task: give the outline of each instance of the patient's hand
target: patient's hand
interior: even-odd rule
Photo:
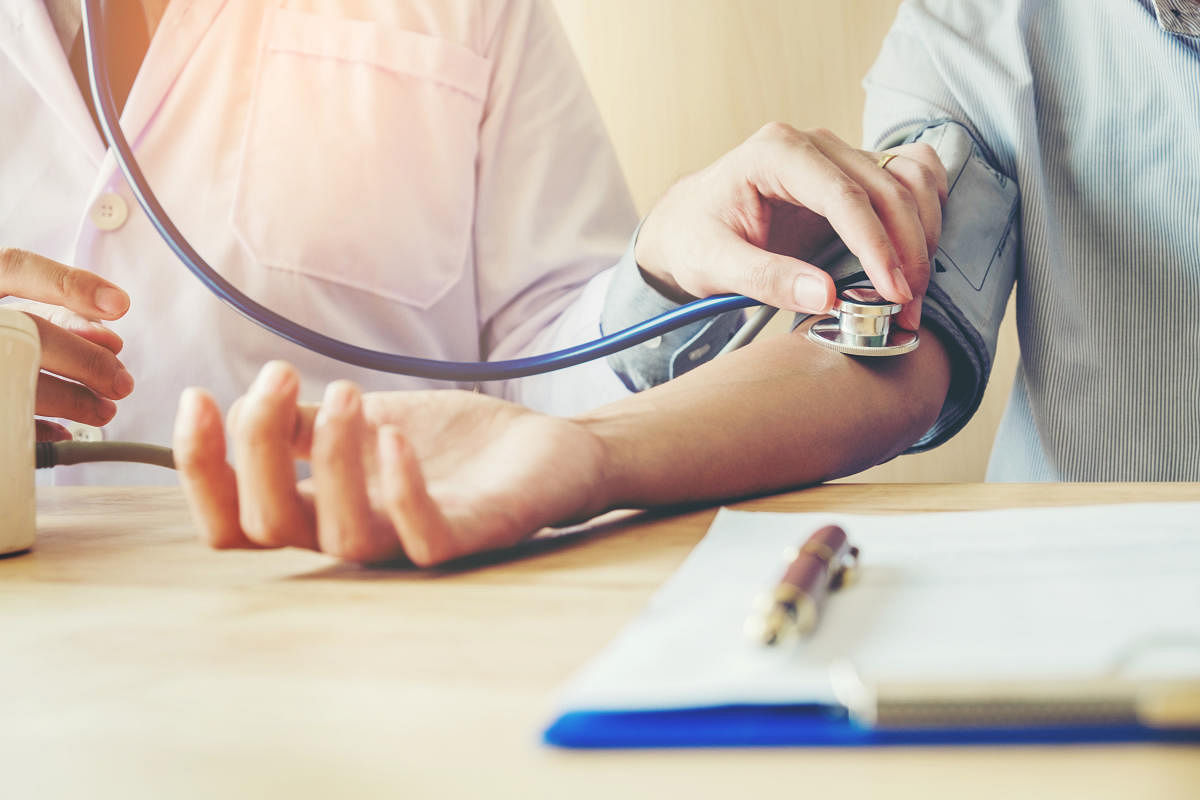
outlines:
[[[880,167],[881,154],[855,149],[828,131],[801,131],[773,122],[704,170],[679,180],[659,201],[642,224],[635,251],[639,266],[657,289],[678,302],[728,291],[743,294],[783,309],[817,313],[828,311],[834,299],[833,282],[825,272],[805,260],[815,258],[837,235],[858,258],[875,287],[890,301],[906,304],[897,321],[910,330],[919,327],[921,300],[929,282],[929,265],[941,231],[941,204],[948,194],[945,170],[932,149],[920,143],[893,148],[896,157]]]
[[[553,522],[589,516],[605,509],[597,493],[602,453],[599,441],[572,422],[542,415],[484,395],[452,390],[363,394],[350,382],[331,383],[320,407],[297,403],[299,376],[290,365],[275,361],[265,366],[249,392],[232,407],[228,421],[237,469],[226,463],[224,433],[219,410],[210,395],[192,388],[182,396],[174,435],[175,459],[194,515],[208,542],[215,548],[267,548],[293,546],[319,550],[353,562],[374,562],[406,558],[423,567],[471,553],[514,544]],[[294,459],[311,461],[312,478],[296,482]]]

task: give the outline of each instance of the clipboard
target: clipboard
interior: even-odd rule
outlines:
[[[793,514],[721,510],[705,537],[642,613],[563,689],[557,714],[542,735],[548,745],[572,748],[1034,744],[1101,742],[1200,742],[1200,715],[1164,728],[1119,715],[1110,722],[979,721],[875,727],[855,717],[835,686],[835,665],[851,664],[874,685],[960,686],[964,684],[1022,686],[1117,680],[1128,686],[1200,683],[1200,502],[904,515]],[[786,647],[765,648],[744,636],[743,624],[757,594],[770,587],[786,565],[783,552],[826,523],[841,525],[862,552],[858,581],[830,599],[819,628],[810,638]]]

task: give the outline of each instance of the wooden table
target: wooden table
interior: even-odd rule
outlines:
[[[442,573],[354,568],[304,552],[215,553],[197,544],[177,490],[97,488],[42,490],[36,551],[0,562],[0,797],[289,797],[725,797],[736,796],[1193,798],[1200,797],[1200,748],[1148,746],[565,752],[541,746],[538,734],[551,715],[555,690],[630,620],[702,535],[714,512],[706,510],[621,524],[490,563]],[[923,511],[1200,498],[1199,485],[837,485],[739,504],[761,510]]]

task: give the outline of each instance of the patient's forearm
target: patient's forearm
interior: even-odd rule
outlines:
[[[900,453],[931,427],[943,403],[950,380],[949,359],[940,341],[929,330],[922,330],[922,346],[908,355],[890,358],[854,358],[835,353],[808,342],[799,331],[758,341],[656,388],[625,399],[579,418],[606,445],[605,488],[608,507],[637,507],[676,502],[724,498],[813,483],[858,472]]]

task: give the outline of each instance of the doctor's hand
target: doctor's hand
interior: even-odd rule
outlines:
[[[419,566],[429,566],[475,552],[513,545],[553,522],[589,517],[603,509],[595,495],[602,455],[598,441],[575,424],[476,393],[447,390],[364,394],[345,380],[330,384],[320,407],[298,404],[299,376],[290,365],[274,361],[264,367],[248,393],[231,408],[227,422],[237,469],[227,464],[221,414],[210,394],[189,388],[181,398],[174,434],[175,460],[193,515],[209,544],[218,549],[302,547],[361,563],[407,559]],[[311,462],[311,478],[296,482],[294,460]]]
[[[799,131],[781,123],[770,123],[706,169],[681,179],[661,198],[643,222],[635,247],[637,261],[650,284],[677,303],[722,292],[743,294],[782,309],[815,313],[828,312],[834,300],[834,285],[829,275],[806,260],[816,257],[837,235],[860,261],[872,283],[887,299],[905,305],[897,322],[915,331],[941,228],[941,206],[948,194],[945,170],[931,147],[923,144],[902,145],[883,154],[857,150],[826,130]]]
[[[22,298],[6,305],[28,313],[37,326],[41,344],[41,367],[37,385],[35,413],[99,426],[108,423],[116,413],[116,402],[131,393],[135,381],[117,357],[123,345],[121,338],[99,321],[119,319],[129,308],[129,297],[120,288],[92,273],[69,267],[27,251],[0,248],[0,297]],[[37,420],[38,440],[60,440],[72,438],[65,428],[47,420]]]

